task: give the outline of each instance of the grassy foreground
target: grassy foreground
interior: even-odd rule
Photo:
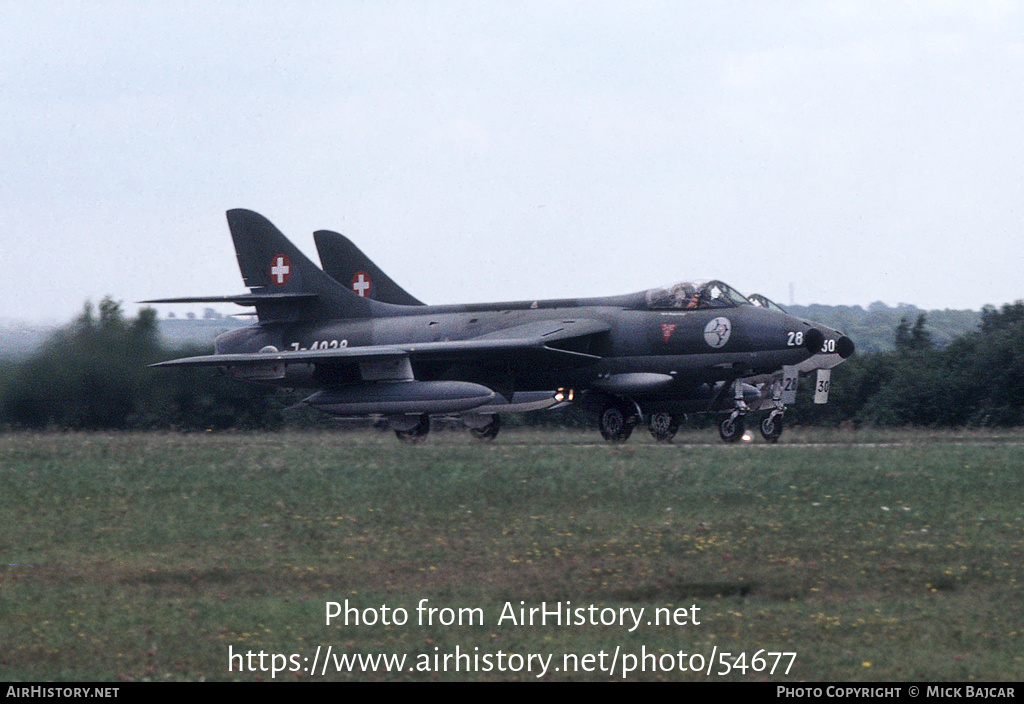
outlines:
[[[491,445],[474,444],[462,433],[436,433],[424,446],[406,447],[389,434],[362,431],[330,434],[0,434],[0,670],[5,680],[261,680],[541,679],[1018,681],[1024,679],[1024,506],[1024,435],[787,434],[778,446],[718,444],[714,431],[685,434],[671,447],[637,435],[629,445],[604,446],[594,434],[508,432]],[[348,673],[341,660],[355,654],[405,656],[397,672],[391,659]],[[521,624],[521,610],[562,608],[562,622]],[[327,626],[326,611],[335,601],[342,613]]]

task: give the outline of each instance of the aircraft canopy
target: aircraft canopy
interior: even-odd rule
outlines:
[[[748,296],[749,301],[755,306],[762,307],[784,313],[788,312],[784,308],[761,294],[756,293]]]
[[[729,308],[741,305],[750,305],[750,301],[732,287],[718,280],[709,281],[682,282],[666,287],[650,289],[646,293],[648,308],[652,310],[668,309],[687,310],[718,308]]]

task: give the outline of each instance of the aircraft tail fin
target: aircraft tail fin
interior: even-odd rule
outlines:
[[[370,317],[374,315],[375,302],[359,297],[339,284],[314,264],[267,219],[251,210],[234,209],[227,212],[227,218],[236,251],[239,267],[245,284],[252,291],[247,300],[255,306],[261,322],[291,322],[296,321]]]
[[[362,297],[391,304],[420,306],[424,304],[406,291],[389,277],[366,256],[358,247],[342,234],[325,230],[314,232],[314,238],[324,272],[330,276],[343,286],[348,287]]]

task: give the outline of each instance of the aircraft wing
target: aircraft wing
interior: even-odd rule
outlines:
[[[558,359],[560,363],[575,366],[586,366],[600,359],[600,356],[549,346],[555,343],[608,331],[611,327],[602,321],[590,320],[542,321],[514,327],[465,340],[391,344],[310,350],[206,355],[165,361],[150,366],[247,366],[274,363],[336,364],[378,362],[388,359],[408,358],[420,361],[448,361],[475,360],[483,358],[534,358],[538,356]]]
[[[536,321],[508,328],[504,328],[481,336],[472,340],[499,340],[530,339],[544,343],[577,338],[609,331],[611,325],[602,321],[590,319],[582,319],[562,320],[554,319]]]

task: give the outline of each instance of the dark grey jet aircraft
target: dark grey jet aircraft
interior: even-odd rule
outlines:
[[[626,440],[636,424],[645,420],[656,438],[670,439],[684,413],[721,412],[720,434],[727,442],[740,439],[751,404],[770,409],[771,424],[760,428],[769,442],[778,439],[790,383],[794,388],[799,366],[831,345],[843,360],[853,353],[854,343],[835,331],[767,307],[757,306],[722,281],[687,283],[614,297],[432,306],[423,305],[391,281],[352,244],[349,254],[360,266],[331,267],[341,283],[314,265],[264,217],[240,208],[226,213],[247,295],[159,299],[151,303],[228,302],[255,307],[259,323],[219,335],[213,355],[172,360],[156,366],[215,366],[236,379],[316,391],[302,403],[338,416],[384,415],[401,439],[415,443],[429,432],[429,415],[458,415],[477,437],[488,440],[497,434],[501,412],[537,410],[571,402],[598,411],[601,434],[612,443]],[[320,232],[316,240],[322,256],[331,245],[345,246],[335,233]]]
[[[745,378],[740,381],[744,397],[750,411],[768,410],[760,423],[761,434],[769,441],[776,442],[782,431],[781,417],[787,403],[793,403],[799,376],[817,371],[814,399],[816,403],[826,403],[830,380],[830,369],[845,360],[837,351],[837,345],[842,348],[842,333],[822,326],[817,326],[826,336],[820,352],[797,365],[784,367],[773,374]],[[379,301],[404,305],[424,305],[390,278],[344,235],[332,231],[323,230],[313,233],[323,271],[342,284],[349,283],[354,291]],[[660,441],[670,441],[679,426],[679,415],[668,412],[650,414],[648,425],[653,436]],[[747,297],[751,304],[789,314],[785,309],[761,294],[754,294]],[[735,422],[726,417],[723,421],[723,437],[733,439],[737,437]],[[364,286],[367,281],[372,281],[372,286]],[[550,398],[554,392],[550,392],[545,398]]]

